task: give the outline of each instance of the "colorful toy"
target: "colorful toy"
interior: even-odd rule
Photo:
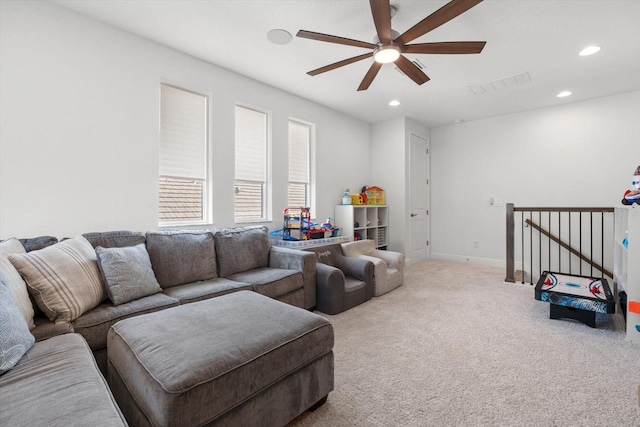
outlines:
[[[635,172],[632,181],[632,185],[636,188],[633,190],[627,190],[624,194],[622,201],[622,204],[627,205],[632,205],[633,203],[640,204],[640,167],[639,165]]]
[[[296,208],[289,207],[284,209],[283,214],[283,229],[281,229],[283,240],[306,240],[310,239],[310,231],[313,225],[310,220],[310,215],[309,208],[302,207]]]
[[[363,189],[363,192],[366,196],[367,201],[364,203],[371,205],[385,205],[385,194],[383,189],[379,187],[375,186],[371,186]]]
[[[362,194],[352,194],[351,197],[351,204],[354,205],[360,205],[364,204]]]

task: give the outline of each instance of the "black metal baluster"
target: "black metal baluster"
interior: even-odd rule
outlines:
[[[572,247],[571,240],[571,217],[572,212],[569,212],[568,222],[569,232],[569,246]],[[569,256],[569,274],[572,274],[572,263],[571,265],[572,258],[572,254],[570,251]]]
[[[561,226],[561,211],[558,211],[558,237],[560,241],[562,241]],[[558,246],[558,253],[559,259],[558,272],[562,272],[561,262],[561,258],[562,248],[559,243]]]
[[[531,283],[533,283],[533,247],[532,243],[533,241],[532,234],[533,228],[534,227],[530,226],[530,269]],[[529,221],[532,222],[532,211],[530,211],[529,214]]]
[[[590,265],[591,263],[590,270],[590,276],[594,277],[593,276],[593,212],[590,212]]]
[[[580,212],[579,217],[579,225],[580,229],[579,238],[579,253],[582,254],[582,212]],[[580,263],[579,275],[582,275],[582,266],[583,262],[581,258]]]
[[[605,268],[604,247],[604,212],[601,212],[601,264],[602,268]],[[605,275],[604,271],[602,271],[602,277],[606,276]]]
[[[522,267],[521,274],[521,283],[524,284],[524,274],[525,276],[524,268],[525,270],[524,263],[524,246],[524,224],[525,226],[524,212],[521,212],[521,269]]]
[[[551,271],[551,239],[552,238],[548,237],[548,270]],[[548,220],[549,236],[551,232],[551,211],[548,211]]]

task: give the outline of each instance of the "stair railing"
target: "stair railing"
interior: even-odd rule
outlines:
[[[613,207],[515,207],[513,203],[507,203],[506,208],[506,282],[534,283],[544,270],[570,274],[612,277],[611,270],[604,265],[612,265]],[[516,270],[517,260],[520,269]]]

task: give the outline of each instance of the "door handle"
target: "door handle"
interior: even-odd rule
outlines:
[[[413,217],[417,216],[417,214],[413,213],[411,213],[410,216]]]

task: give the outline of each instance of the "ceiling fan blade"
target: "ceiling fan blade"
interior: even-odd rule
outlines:
[[[370,85],[378,73],[383,63],[379,63],[374,61],[366,74],[357,90],[360,91],[367,90]]]
[[[482,51],[486,43],[487,42],[446,42],[426,43],[409,45],[405,45],[402,49],[403,53],[433,54],[476,54]]]
[[[343,60],[311,71],[306,74],[313,76],[326,72],[352,63],[372,57],[372,53],[367,53],[361,55]]]
[[[387,44],[391,43],[391,25],[390,0],[370,0],[370,5],[378,37],[382,44]]]
[[[463,13],[483,1],[481,0],[453,0],[448,3],[418,23],[401,35],[394,41],[399,45],[403,45],[429,32]]]
[[[421,85],[431,79],[424,73],[412,62],[402,55],[394,62],[400,69],[406,75],[419,85]]]
[[[373,49],[377,48],[377,45],[370,43],[331,35],[319,33],[303,30],[299,30],[295,36],[310,39],[320,41],[333,43],[352,46]]]

